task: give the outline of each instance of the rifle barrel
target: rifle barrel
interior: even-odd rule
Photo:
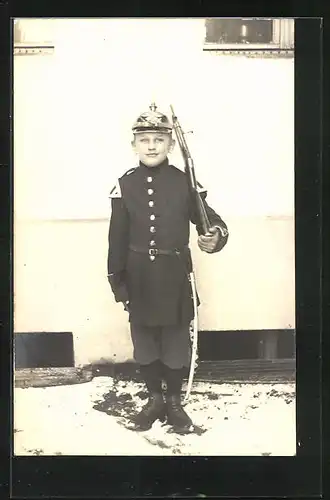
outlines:
[[[197,182],[195,174],[194,164],[187,145],[184,136],[181,126],[177,117],[174,112],[173,106],[170,105],[172,116],[173,125],[174,129],[178,142],[185,164],[185,171],[188,178],[190,187],[192,191],[193,197],[196,199],[194,200],[202,228],[205,234],[209,233],[210,223],[205,207],[202,197],[198,191]]]

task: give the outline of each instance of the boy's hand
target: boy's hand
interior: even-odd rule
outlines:
[[[218,243],[219,239],[219,232],[218,228],[212,226],[209,230],[210,235],[204,236],[206,235],[200,235],[198,238],[198,245],[201,250],[206,252],[208,253],[212,253],[216,247]]]

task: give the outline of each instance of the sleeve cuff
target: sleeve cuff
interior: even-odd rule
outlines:
[[[225,237],[229,235],[227,234],[229,234],[227,229],[218,225],[213,226],[219,231],[222,237]]]

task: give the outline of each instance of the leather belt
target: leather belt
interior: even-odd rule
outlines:
[[[188,245],[180,249],[167,250],[163,249],[153,248],[146,248],[138,247],[134,245],[129,245],[129,249],[135,252],[148,254],[148,255],[152,256],[161,255],[179,255],[181,254],[188,249]]]

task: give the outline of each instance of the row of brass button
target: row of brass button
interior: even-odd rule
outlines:
[[[156,231],[156,230],[155,226],[150,226],[150,232],[154,234]],[[149,188],[148,190],[148,194],[150,197],[153,193],[154,195],[154,190],[151,188]],[[149,243],[150,246],[154,247],[156,244],[155,240],[151,240]],[[150,200],[148,204],[151,209],[154,205],[154,201],[152,200]],[[149,218],[150,218],[151,221],[155,220],[155,214],[151,214]],[[150,183],[151,183],[153,179],[152,178],[150,175],[148,178],[147,176],[147,182]],[[153,261],[155,260],[155,255],[149,255],[150,260]]]

